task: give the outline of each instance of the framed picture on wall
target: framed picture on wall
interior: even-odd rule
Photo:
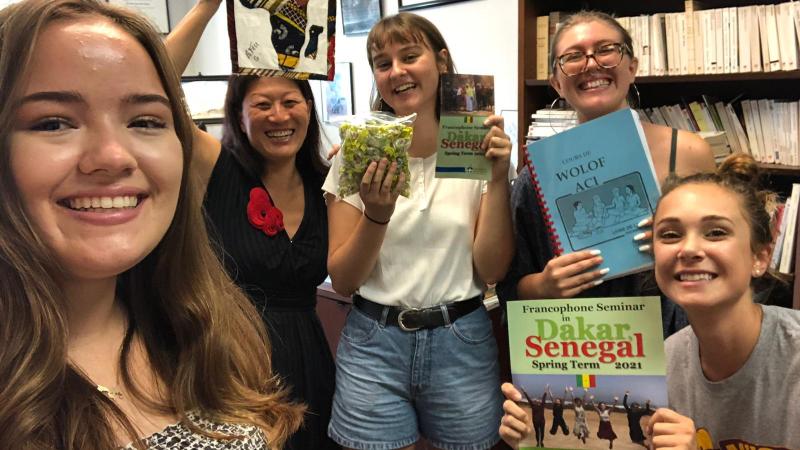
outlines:
[[[344,32],[345,35],[367,34],[371,28],[381,17],[381,9],[380,0],[341,0],[342,10],[342,17]]]
[[[107,0],[108,3],[124,6],[137,11],[149,19],[156,27],[160,32],[166,34],[170,32],[168,11],[167,4],[167,0]]]
[[[322,116],[323,121],[328,123],[340,121],[342,119],[353,114],[353,105],[352,82],[351,63],[347,62],[337,62],[335,65],[335,73],[333,81],[328,82],[322,81]]]
[[[419,9],[442,5],[460,2],[466,0],[398,0],[398,6],[400,11],[406,11]]]

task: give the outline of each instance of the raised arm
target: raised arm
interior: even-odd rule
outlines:
[[[623,405],[626,411],[630,411],[630,409],[627,403],[627,400],[629,393],[630,392],[626,391],[623,398]]]
[[[192,8],[169,34],[164,41],[171,59],[176,68],[179,73],[183,73],[195,51],[201,37],[207,25],[218,9],[223,0],[199,0]]]
[[[207,25],[220,6],[223,0],[199,0],[166,38],[164,42],[168,53],[175,67],[179,74],[183,73],[190,60]],[[217,139],[195,126],[193,130],[193,147],[192,170],[198,177],[199,185],[203,192],[220,153],[221,145]]]

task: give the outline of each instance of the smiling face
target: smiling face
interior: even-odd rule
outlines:
[[[10,143],[11,170],[29,220],[65,270],[68,282],[111,278],[134,266],[153,250],[167,231],[175,212],[181,182],[183,158],[181,145],[175,133],[171,108],[154,65],[144,48],[125,31],[103,18],[87,18],[75,21],[57,21],[47,26],[39,36],[27,74],[22,80],[22,99],[15,111]]]
[[[373,71],[377,89],[381,97],[398,115],[419,114],[431,114],[435,113],[438,100],[439,76],[446,71],[447,50],[443,48],[438,55],[433,51],[428,43],[409,38],[407,42],[390,41],[385,43],[382,48],[373,48],[371,55]]]
[[[301,90],[294,81],[277,77],[262,77],[250,84],[243,98],[242,106],[241,129],[246,134],[251,145],[267,161],[293,160],[304,141],[307,133],[312,106],[311,101],[305,99]]]
[[[550,79],[550,85],[577,111],[579,121],[584,122],[628,106],[626,99],[629,87],[634,82],[638,61],[625,53],[620,64],[614,68],[608,69],[599,67],[593,58],[589,58],[584,72],[568,78],[556,64]],[[609,24],[599,20],[593,20],[585,22],[580,22],[564,30],[560,35],[559,40],[554,47],[554,53],[557,58],[567,53],[578,52],[593,54],[597,49],[605,44],[622,43],[623,39],[619,31]]]
[[[738,195],[727,189],[711,183],[691,183],[676,188],[661,199],[654,220],[654,239],[655,272],[657,283],[665,295],[690,312],[695,309],[727,307],[741,301],[751,301],[750,279],[754,275],[759,275],[767,265],[769,254],[766,248],[753,250],[751,243],[751,228],[746,218]]]

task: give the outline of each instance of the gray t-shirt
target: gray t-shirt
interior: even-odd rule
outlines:
[[[690,326],[685,328],[666,340],[667,380],[670,408],[693,420],[697,429],[698,445],[709,444],[718,449],[745,448],[800,449],[800,311],[772,306],[762,306],[763,314],[761,332],[754,350],[742,368],[727,379],[717,382],[708,381],[701,370],[697,338]],[[746,442],[753,447],[739,447]],[[733,327],[729,333],[737,333]]]

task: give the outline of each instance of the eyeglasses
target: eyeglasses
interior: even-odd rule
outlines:
[[[593,58],[598,66],[602,68],[609,69],[616,67],[620,64],[625,53],[630,53],[630,50],[626,44],[616,43],[609,43],[597,47],[591,55],[581,51],[567,53],[557,57],[555,61],[566,76],[571,77],[575,76],[585,71],[588,64],[589,58]]]

